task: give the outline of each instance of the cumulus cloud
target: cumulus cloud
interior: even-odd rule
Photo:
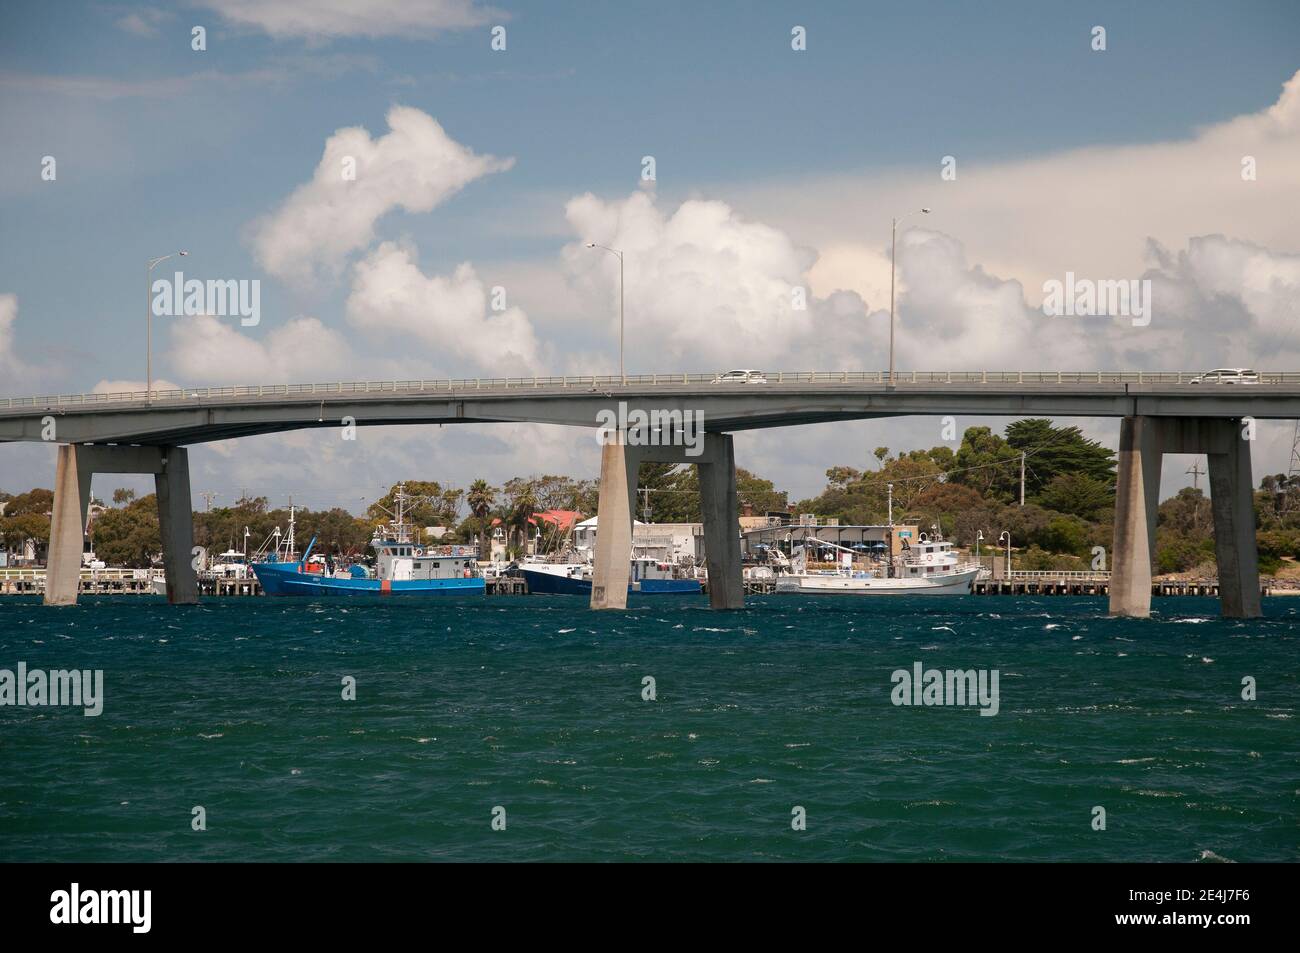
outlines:
[[[394,105],[387,114],[388,134],[375,139],[362,127],[339,128],[326,142],[324,152],[311,181],[297,188],[276,211],[255,223],[252,242],[257,260],[271,274],[303,285],[320,275],[338,276],[349,254],[372,243],[376,221],[398,206],[409,212],[427,212],[479,177],[511,168],[513,160],[478,154],[452,139],[432,117],[418,109]],[[355,163],[355,179],[345,178],[345,170]]]
[[[851,364],[869,344],[868,326],[857,295],[816,297],[808,289],[807,271],[816,259],[815,252],[798,247],[784,231],[744,218],[723,201],[691,199],[666,214],[658,208],[654,195],[637,191],[622,201],[605,201],[589,193],[572,199],[566,206],[567,221],[580,240],[564,248],[563,255],[579,294],[600,299],[600,312],[609,315],[611,333],[617,337],[619,279],[618,260],[604,251],[585,247],[587,240],[622,250],[625,259],[628,372],[770,365],[776,360],[823,351],[821,367]]]
[[[17,319],[18,307],[17,295],[10,293],[0,294],[0,371],[8,380],[25,371],[24,365],[18,360],[14,347],[13,336],[13,325]]]
[[[1182,365],[1192,367],[1227,364],[1250,365],[1276,370],[1292,365],[1300,355],[1300,342],[1294,334],[1300,321],[1300,255],[1275,252],[1256,244],[1216,234],[1191,238],[1184,249],[1174,252],[1153,241],[1149,254],[1155,264],[1148,273],[1152,281],[1155,316],[1152,327],[1161,338],[1153,351],[1187,356]]]
[[[258,384],[263,383],[314,382],[337,377],[346,365],[350,349],[343,337],[313,317],[298,317],[258,339],[245,334],[229,321],[204,315],[178,319],[172,328],[170,358],[173,369],[190,385]]]
[[[318,40],[349,36],[384,37],[426,37],[442,32],[469,28],[503,20],[505,14],[469,0],[201,0],[202,5],[209,7],[233,24],[259,29],[276,38],[301,37]]]
[[[1063,278],[1066,271],[1094,279],[1139,278],[1151,264],[1149,239],[1173,249],[1185,247],[1191,237],[1218,234],[1248,239],[1265,248],[1296,252],[1295,198],[1300,189],[1300,76],[1299,72],[1286,82],[1276,102],[1264,110],[1199,129],[1184,139],[1155,143],[1045,151],[1033,157],[996,160],[968,159],[957,150],[957,180],[939,181],[939,156],[931,169],[814,177],[737,188],[728,194],[735,207],[827,252],[838,251],[837,285],[859,291],[873,308],[887,307],[888,284],[880,282],[881,264],[888,265],[890,216],[932,205],[933,215],[910,223],[944,231],[962,241],[968,257],[989,273],[1019,279],[1032,306],[1040,304],[1043,281]],[[1254,159],[1256,179],[1243,179],[1243,159]]]
[[[499,375],[536,373],[541,366],[540,347],[525,311],[513,306],[493,312],[489,292],[471,263],[461,263],[450,276],[426,275],[419,268],[412,249],[386,241],[356,265],[352,288],[346,307],[349,322],[356,328],[393,340],[420,343],[428,349],[427,357],[452,375],[469,365]]]
[[[1220,235],[1192,236],[1171,251],[1152,239],[1125,279],[1150,279],[1152,320],[1144,327],[1129,315],[1053,317],[1043,314],[1040,290],[972,261],[965,243],[943,231],[917,227],[904,230],[899,237],[895,364],[902,369],[937,370],[1021,369],[1084,370],[1122,368],[1194,370],[1226,362],[1261,363],[1262,356],[1300,358],[1300,343],[1292,332],[1300,315],[1300,257]],[[822,370],[883,368],[888,363],[889,252],[840,243],[825,254],[799,247],[790,235],[767,224],[747,220],[723,201],[690,200],[665,213],[650,195],[639,193],[611,203],[587,194],[569,201],[569,224],[579,236],[624,250],[630,371],[699,369],[724,366]],[[563,251],[574,285],[617,336],[618,261],[577,241]],[[792,308],[792,294],[807,286],[806,310]]]

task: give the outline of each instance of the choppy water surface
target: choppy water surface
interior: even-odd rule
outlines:
[[[903,600],[757,598],[743,612],[711,613],[704,599],[648,598],[625,613],[591,613],[581,599],[565,597],[343,601],[239,598],[174,609],[149,597],[89,598],[76,608],[47,609],[28,599],[0,600],[0,667],[104,669],[104,714],[88,719],[77,709],[0,707],[0,860],[627,860],[1300,860],[1300,734],[1297,730],[1300,600],[1266,600],[1264,621],[1222,622],[1212,599],[1158,599],[1152,621],[1110,620],[1101,599],[942,598]],[[999,670],[1000,712],[983,718],[975,708],[893,706],[891,673],[918,661],[927,667]],[[207,831],[190,830],[195,805],[207,809]],[[1241,699],[1244,676],[1258,680],[1258,701]],[[795,805],[807,810],[807,831],[790,829]],[[341,700],[343,677],[356,678],[357,701]],[[1106,809],[1107,830],[1091,830],[1094,805]],[[491,830],[495,806],[506,808],[506,830]],[[644,676],[655,678],[656,701],[642,700]]]

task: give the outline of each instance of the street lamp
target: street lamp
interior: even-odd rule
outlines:
[[[1000,543],[1005,537],[1007,550],[1006,563],[1006,575],[1008,580],[1010,579],[1012,562],[1011,561],[1011,537],[1009,531],[1003,531],[998,538]]]
[[[174,256],[188,256],[188,251],[182,250],[174,253],[148,260],[147,277],[147,342],[146,361],[147,365],[146,402],[151,401],[152,392],[151,353],[152,301],[151,272],[156,265]]]
[[[977,530],[977,534],[975,542],[975,553],[977,564],[982,568],[982,563],[980,560],[980,543],[984,538],[981,530]]]
[[[890,321],[889,366],[889,383],[891,387],[894,382],[894,338],[895,316],[895,273],[896,239],[897,225],[913,213],[909,213],[901,218],[892,218],[891,235],[891,288]],[[931,209],[923,206],[918,213],[929,214]]]
[[[622,251],[594,243],[587,243],[586,247],[603,249],[617,256],[619,261],[620,269],[620,315],[619,358],[620,382],[624,377],[624,256]]]

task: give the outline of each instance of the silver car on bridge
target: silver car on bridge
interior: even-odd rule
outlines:
[[[1259,373],[1255,369],[1237,368],[1221,368],[1209,371],[1192,379],[1189,383],[1197,384],[1204,383],[1235,384],[1260,384]]]

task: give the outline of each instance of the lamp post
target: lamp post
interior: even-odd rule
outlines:
[[[981,530],[977,530],[977,534],[975,542],[975,553],[977,564],[982,568],[982,563],[980,560],[980,543],[984,538]]]
[[[894,348],[895,326],[895,275],[896,241],[897,225],[913,213],[909,213],[901,218],[892,218],[891,233],[891,286],[890,319],[889,362],[889,385],[894,386]],[[918,213],[929,214],[931,209],[923,206]]]
[[[163,261],[175,256],[186,256],[190,254],[185,249],[171,254],[154,258],[148,261],[147,276],[147,330],[146,353],[146,402],[151,401],[152,391],[151,352],[152,324],[152,299],[151,274],[154,267]]]
[[[1011,537],[1009,531],[1003,531],[998,538],[1000,543],[1005,537],[1007,551],[1006,560],[1006,576],[1009,582],[1012,569],[1011,552]]]
[[[594,243],[588,243],[586,247],[603,249],[617,256],[619,261],[620,277],[620,305],[619,310],[620,320],[619,343],[619,372],[620,382],[624,377],[624,256],[623,251]]]

